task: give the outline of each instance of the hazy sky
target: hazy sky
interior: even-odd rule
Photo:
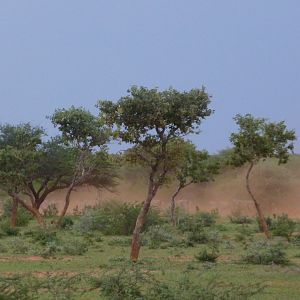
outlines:
[[[203,134],[192,139],[196,144],[213,152],[229,146],[228,136],[235,128],[232,118],[236,113],[248,113],[278,121],[286,120],[289,127],[300,133],[300,0],[292,0],[132,0],[0,0],[0,122],[29,122],[46,127],[52,135],[54,131],[45,116],[51,114],[56,107],[83,106],[96,113],[95,104],[98,99],[117,99],[126,94],[126,90],[132,85],[166,88],[171,86],[181,90],[187,90],[204,85],[212,96],[212,106],[216,113],[202,124]],[[300,153],[300,142],[297,142],[296,151]]]

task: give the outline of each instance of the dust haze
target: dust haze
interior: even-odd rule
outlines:
[[[253,203],[246,190],[245,183],[246,168],[241,168],[237,169],[230,169],[217,176],[213,182],[194,185],[188,187],[179,194],[177,200],[177,205],[189,212],[193,212],[197,210],[204,211],[210,211],[216,208],[222,216],[227,216],[234,212],[238,212],[242,214],[253,215],[255,214]],[[251,183],[254,194],[260,203],[266,215],[286,213],[293,218],[300,218],[300,156],[293,156],[288,164],[279,166],[273,161],[267,161],[259,164],[253,171],[251,178]],[[107,200],[116,199],[126,202],[143,202],[146,192],[146,178],[141,170],[130,169],[123,173],[119,184],[115,189],[114,193],[103,190],[99,190],[89,187],[79,187],[72,195],[69,213],[72,213],[74,208],[82,209],[86,206],[92,206]],[[171,195],[175,188],[175,184],[170,184],[159,191],[152,204],[162,210],[168,209]],[[46,205],[50,203],[55,203],[60,210],[63,205],[65,191],[58,191],[49,196],[49,200]]]

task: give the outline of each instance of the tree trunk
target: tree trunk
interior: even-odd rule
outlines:
[[[249,181],[250,174],[254,166],[254,163],[251,163],[246,176],[246,184],[247,190],[253,201],[255,205],[255,207],[257,211],[258,216],[260,225],[263,231],[267,238],[269,238],[270,237],[267,223],[266,222],[264,215],[260,207],[260,204],[259,204],[251,190],[250,185],[250,179]]]
[[[180,191],[182,187],[180,186],[179,186],[176,192],[172,195],[171,202],[171,221],[173,226],[175,227],[177,224],[176,208],[176,204],[175,200]]]
[[[10,223],[11,227],[16,227],[17,223],[17,216],[18,204],[18,200],[14,197],[13,196],[12,203],[12,207]]]
[[[13,198],[17,200],[19,204],[20,204],[35,217],[38,223],[44,227],[46,225],[43,217],[39,211],[38,208],[29,206],[26,202],[25,202],[15,194],[13,194]]]
[[[147,197],[138,215],[135,227],[133,234],[131,246],[131,252],[130,257],[131,261],[135,262],[138,260],[140,248],[140,234],[144,224],[145,220],[145,218],[149,210],[151,202],[155,195],[157,191],[158,186],[154,186],[153,178],[152,180],[150,175],[150,180],[149,184]]]
[[[61,213],[57,222],[57,227],[59,227],[64,217],[65,216],[68,209],[70,202],[71,197],[70,199],[70,197],[72,192],[74,188],[74,184],[71,184],[71,185],[68,189],[65,199],[65,204]]]

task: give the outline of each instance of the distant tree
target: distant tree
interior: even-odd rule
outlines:
[[[259,203],[253,193],[250,186],[250,174],[256,164],[260,161],[269,158],[274,158],[278,159],[278,164],[283,164],[287,162],[289,157],[289,153],[292,152],[294,147],[293,142],[296,138],[294,130],[287,130],[286,126],[284,122],[275,123],[269,122],[265,119],[261,118],[255,118],[249,114],[244,115],[246,116],[237,115],[234,119],[239,127],[239,132],[231,134],[230,140],[234,146],[231,158],[232,163],[236,166],[241,166],[248,163],[249,167],[246,176],[246,188],[254,203],[259,219],[261,227],[266,236],[269,237],[268,227],[263,213]]]
[[[202,151],[197,150],[193,144],[189,142],[185,142],[182,146],[183,146],[181,153],[174,170],[174,174],[177,184],[177,189],[173,194],[171,198],[171,220],[173,225],[176,226],[177,221],[176,212],[176,198],[181,191],[189,185],[198,183],[203,182],[208,182],[214,179],[214,175],[218,174],[220,164],[217,158],[209,155],[207,151],[204,150]]]
[[[71,169],[71,174],[66,193],[64,206],[58,221],[59,226],[69,207],[71,194],[75,187],[85,184],[92,185],[98,188],[104,187],[108,188],[114,185],[116,174],[108,154],[107,154],[105,145],[109,139],[110,133],[96,117],[89,112],[82,108],[71,107],[70,109],[58,109],[50,118],[55,127],[57,127],[61,133],[60,139],[65,146],[73,151],[73,160]]]
[[[157,89],[148,89],[144,87],[133,87],[128,91],[129,95],[121,98],[118,102],[106,101],[99,101],[98,105],[101,117],[107,124],[115,128],[115,134],[119,137],[121,141],[134,145],[131,151],[132,157],[136,157],[137,161],[142,162],[149,171],[148,176],[149,181],[147,195],[142,207],[137,218],[136,225],[133,234],[130,257],[132,261],[137,261],[140,249],[140,234],[144,224],[145,218],[149,210],[151,203],[159,188],[165,181],[168,174],[173,168],[173,160],[170,160],[170,155],[169,146],[173,141],[190,133],[197,133],[202,120],[211,115],[212,111],[208,107],[211,99],[204,89],[194,89],[188,92],[180,92],[172,88],[167,90],[161,91]]]

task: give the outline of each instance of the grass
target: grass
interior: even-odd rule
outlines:
[[[241,258],[245,252],[245,241],[236,240],[236,235],[240,233],[243,225],[230,223],[226,220],[219,220],[214,229],[219,231],[222,242],[220,246],[220,255],[215,264],[199,263],[195,257],[207,245],[196,245],[192,247],[170,247],[164,246],[154,249],[145,246],[141,248],[140,261],[143,270],[148,271],[161,281],[172,280],[180,277],[186,270],[190,270],[190,277],[197,282],[197,271],[204,272],[207,279],[214,275],[227,282],[245,284],[260,282],[266,286],[263,293],[254,296],[250,299],[299,299],[300,281],[300,257],[300,246],[282,240],[290,263],[284,266],[272,265],[252,265],[241,262]],[[86,238],[71,230],[59,231],[56,237],[67,242],[71,238],[77,238],[88,243],[88,250],[85,254],[78,256],[63,255],[59,253],[50,259],[45,259],[34,253],[39,251],[43,246],[32,242],[32,238],[23,234],[35,225],[32,221],[29,226],[21,229],[20,238],[30,246],[30,253],[24,254],[14,254],[9,247],[8,252],[0,254],[0,275],[25,274],[30,273],[38,277],[43,277],[48,271],[54,276],[64,273],[72,275],[82,273],[99,276],[108,270],[117,269],[128,260],[130,248],[128,244],[128,237],[120,236],[102,236],[100,232],[95,232]],[[78,295],[75,299],[106,299],[101,297],[99,291],[91,291],[83,295]],[[0,241],[1,245],[9,245],[16,237],[2,237]],[[256,232],[256,224],[246,225],[251,228]],[[254,237],[261,234],[255,233]],[[44,298],[42,294],[40,299]]]

